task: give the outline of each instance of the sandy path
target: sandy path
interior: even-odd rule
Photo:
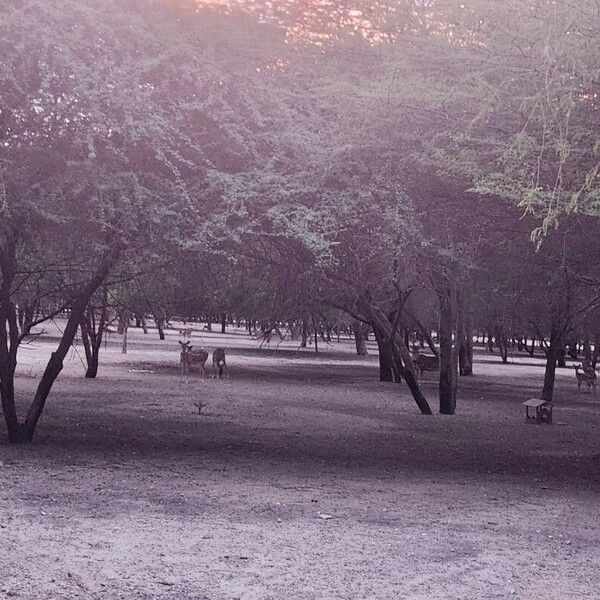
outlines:
[[[600,598],[598,482],[600,399],[576,394],[570,372],[560,375],[556,424],[549,428],[524,425],[520,403],[534,393],[542,372],[529,360],[502,368],[485,356],[477,365],[478,376],[462,384],[460,411],[455,417],[421,417],[402,387],[377,383],[375,361],[354,359],[350,345],[333,346],[322,357],[292,352],[290,347],[256,354],[255,343],[240,336],[205,336],[204,342],[230,345],[231,382],[185,380],[177,373],[174,335],[164,344],[135,332],[131,337],[131,352],[125,357],[111,344],[98,381],[82,381],[79,359],[74,354],[51,397],[34,445],[22,448],[0,447],[0,598],[138,598],[278,600],[379,599],[402,598],[424,600],[517,598],[554,599]],[[25,399],[30,394],[48,346],[41,341],[27,349],[18,383]],[[207,401],[206,415],[199,416],[192,401]],[[434,381],[426,384],[429,397],[434,397]]]

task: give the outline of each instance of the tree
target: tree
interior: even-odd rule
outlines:
[[[92,0],[66,2],[29,0],[0,8],[0,52],[3,58],[0,73],[0,165],[2,173],[0,239],[0,389],[9,442],[30,442],[49,393],[94,295],[122,260],[187,243],[191,235],[200,236],[211,214],[223,214],[219,196],[210,180],[211,173],[232,173],[256,159],[262,139],[257,134],[260,116],[251,98],[239,93],[239,82],[258,77],[254,58],[240,62],[234,77],[228,55],[220,57],[199,42],[220,17],[183,21],[180,12],[161,2],[151,3],[152,11],[141,11],[140,3]],[[19,419],[15,402],[15,375],[19,345],[40,323],[68,309],[68,319],[58,347],[51,356],[23,422]],[[268,79],[262,78],[256,90],[264,90]]]

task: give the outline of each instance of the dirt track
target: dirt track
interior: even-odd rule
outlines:
[[[32,447],[0,447],[0,598],[138,598],[275,600],[394,599],[427,600],[515,598],[549,600],[600,599],[599,514],[600,398],[577,393],[572,370],[559,375],[554,426],[525,425],[521,402],[536,393],[543,375],[538,362],[523,358],[505,367],[488,355],[479,356],[474,379],[462,380],[458,416],[421,417],[403,386],[378,383],[376,359],[357,360],[349,343],[324,348],[320,357],[287,349],[263,350],[241,335],[203,335],[204,346],[228,345],[232,379],[228,382],[182,378],[177,369],[177,336],[171,332],[166,343],[136,331],[130,338],[130,354],[121,355],[115,339],[108,349],[97,381],[83,381],[81,359],[74,352],[51,396]],[[49,344],[43,338],[23,350],[18,383],[25,399],[30,396]],[[432,375],[424,389],[434,406],[435,384]],[[197,399],[208,403],[201,416],[193,404]]]

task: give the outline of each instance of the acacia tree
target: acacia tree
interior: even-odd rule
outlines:
[[[0,195],[0,394],[10,442],[30,442],[49,393],[92,298],[121,260],[136,256],[152,247],[185,244],[190,234],[200,234],[209,216],[220,203],[208,177],[210,172],[239,169],[256,148],[251,141],[260,114],[238,87],[252,89],[249,80],[257,74],[255,62],[238,62],[239,69],[233,76],[228,56],[219,57],[202,38],[216,24],[211,18],[183,22],[180,11],[163,2],[149,2],[150,11],[140,11],[140,3],[92,0],[66,2],[29,0],[12,5],[4,3],[0,11],[0,53],[3,57],[0,72]],[[15,376],[19,346],[36,326],[66,309],[69,315],[59,343],[48,362],[24,419],[20,420],[15,400]]]

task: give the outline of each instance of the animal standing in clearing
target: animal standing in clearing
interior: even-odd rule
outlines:
[[[216,376],[216,370],[218,370],[218,377],[223,379],[223,374],[229,380],[228,366],[227,368],[225,353],[225,349],[221,348],[216,348],[213,353],[212,364],[212,377],[215,378]]]
[[[185,328],[179,330],[180,340],[184,342],[189,341],[191,341],[192,332],[192,328]]]
[[[188,342],[178,342],[181,346],[180,361],[181,370],[183,374],[188,374],[193,364],[199,365],[199,373],[205,378],[205,364],[208,358],[209,354],[207,351],[202,348],[195,350],[191,349],[194,347]]]
[[[595,393],[596,391],[596,372],[592,369],[583,370],[582,372],[579,371],[580,367],[577,365],[575,368],[576,379],[577,379],[578,390],[580,390],[583,383],[587,385],[589,391]]]
[[[435,371],[439,370],[439,361],[436,356],[432,356],[420,354],[418,352],[412,356],[414,366],[421,377],[425,371]]]

